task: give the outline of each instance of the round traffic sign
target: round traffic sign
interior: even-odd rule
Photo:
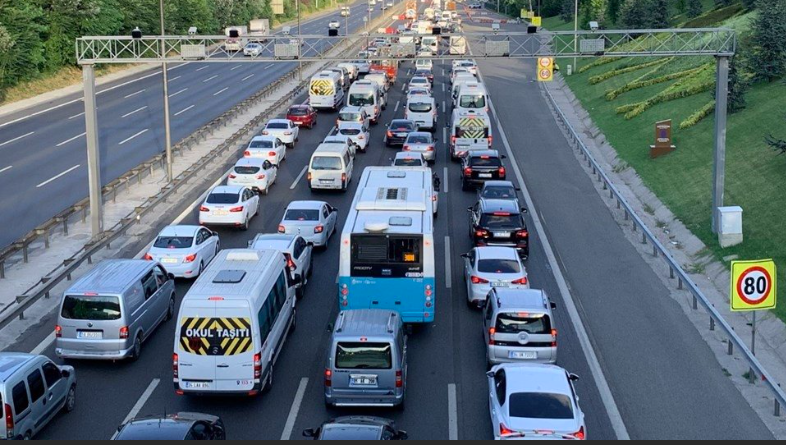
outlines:
[[[541,69],[539,73],[541,79],[549,79],[551,76],[551,71],[547,69]]]
[[[551,64],[551,59],[549,58],[540,58],[540,64],[541,66],[546,68],[550,66]]]
[[[773,288],[773,281],[769,272],[763,267],[756,266],[747,269],[739,276],[736,287],[737,294],[746,304],[754,306],[762,304],[769,296]]]

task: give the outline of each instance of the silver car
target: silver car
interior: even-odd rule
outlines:
[[[504,247],[485,246],[475,248],[463,255],[464,261],[464,276],[467,289],[467,304],[473,307],[483,307],[487,296],[493,287],[516,288],[529,289],[527,272],[516,250],[512,248]]]
[[[156,238],[152,246],[144,257],[147,260],[160,262],[168,272],[179,278],[197,278],[220,250],[220,239],[218,234],[205,227],[194,225],[172,225],[164,228]]]
[[[520,208],[517,194],[521,189],[517,187],[510,181],[505,180],[503,181],[485,181],[478,193],[480,199],[493,199],[510,200],[516,202],[515,207]]]
[[[414,132],[409,134],[404,144],[403,149],[406,152],[421,153],[426,161],[433,164],[436,160],[436,144],[438,141],[428,132]]]
[[[307,241],[312,242],[315,246],[327,249],[330,237],[334,234],[336,230],[338,210],[326,202],[318,201],[294,201],[289,204],[286,210],[283,218],[278,228],[278,233],[302,235]]]
[[[297,297],[301,299],[304,295],[305,287],[313,272],[313,250],[314,244],[305,240],[302,236],[297,235],[275,234],[257,234],[252,241],[248,241],[248,247],[257,250],[263,250],[270,249],[277,250],[283,253],[287,259],[288,266],[293,273],[301,276],[302,280],[297,286]]]

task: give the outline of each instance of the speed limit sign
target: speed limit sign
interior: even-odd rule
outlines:
[[[732,262],[731,305],[731,311],[749,311],[775,308],[777,304],[777,280],[775,263],[771,260],[763,260],[761,261],[738,261]]]

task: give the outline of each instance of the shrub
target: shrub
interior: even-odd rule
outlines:
[[[694,126],[710,115],[714,113],[716,103],[714,99],[700,109],[684,120],[679,124],[679,129],[683,130]]]
[[[667,63],[673,58],[666,58],[631,66],[610,71],[590,78],[589,83],[593,85],[600,83],[604,81],[620,75],[632,72],[649,67],[662,65]]]

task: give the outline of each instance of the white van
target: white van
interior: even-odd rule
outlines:
[[[462,36],[451,36],[449,43],[449,55],[465,55],[467,50],[467,46],[466,37]]]
[[[421,43],[421,48],[425,48],[431,51],[432,55],[437,55],[439,48],[439,40],[437,36],[423,36]]]
[[[463,110],[472,110],[489,112],[489,107],[488,94],[485,87],[481,82],[465,82],[459,89],[455,104],[456,109]]]
[[[351,180],[354,166],[354,160],[347,146],[335,144],[323,144],[319,145],[312,155],[308,166],[307,175],[307,179],[310,189],[326,189],[346,191]]]
[[[427,96],[412,96],[408,99],[405,111],[404,118],[414,122],[420,130],[430,130],[432,133],[436,131],[437,123],[437,108],[435,100],[431,97]]]
[[[373,124],[377,124],[382,112],[382,95],[378,83],[368,80],[357,81],[350,87],[348,99],[348,105],[354,107],[362,107],[370,117]]]
[[[487,113],[483,111],[455,109],[452,115],[449,146],[452,159],[459,159],[466,155],[469,151],[476,150],[487,150],[491,148],[493,139],[492,128],[490,119]]]
[[[477,83],[477,78],[469,72],[460,72],[454,77],[453,82],[451,89],[451,95],[452,103],[454,107],[456,106],[459,92],[462,86],[466,83],[470,83],[472,82]]]
[[[253,396],[264,390],[268,390],[272,384],[274,365],[289,332],[295,328],[295,313],[296,289],[301,277],[293,277],[283,253],[275,250],[228,249],[220,252],[183,298],[176,327],[173,358],[174,388],[177,394],[239,394]]]
[[[311,78],[309,86],[309,103],[313,108],[317,108],[338,110],[342,105],[344,98],[344,92],[342,86],[342,78],[339,73],[331,71],[322,71]]]
[[[352,63],[338,63],[337,67],[345,69],[348,73],[350,78],[350,81],[355,81],[358,77],[359,74],[357,65],[356,65]]]

